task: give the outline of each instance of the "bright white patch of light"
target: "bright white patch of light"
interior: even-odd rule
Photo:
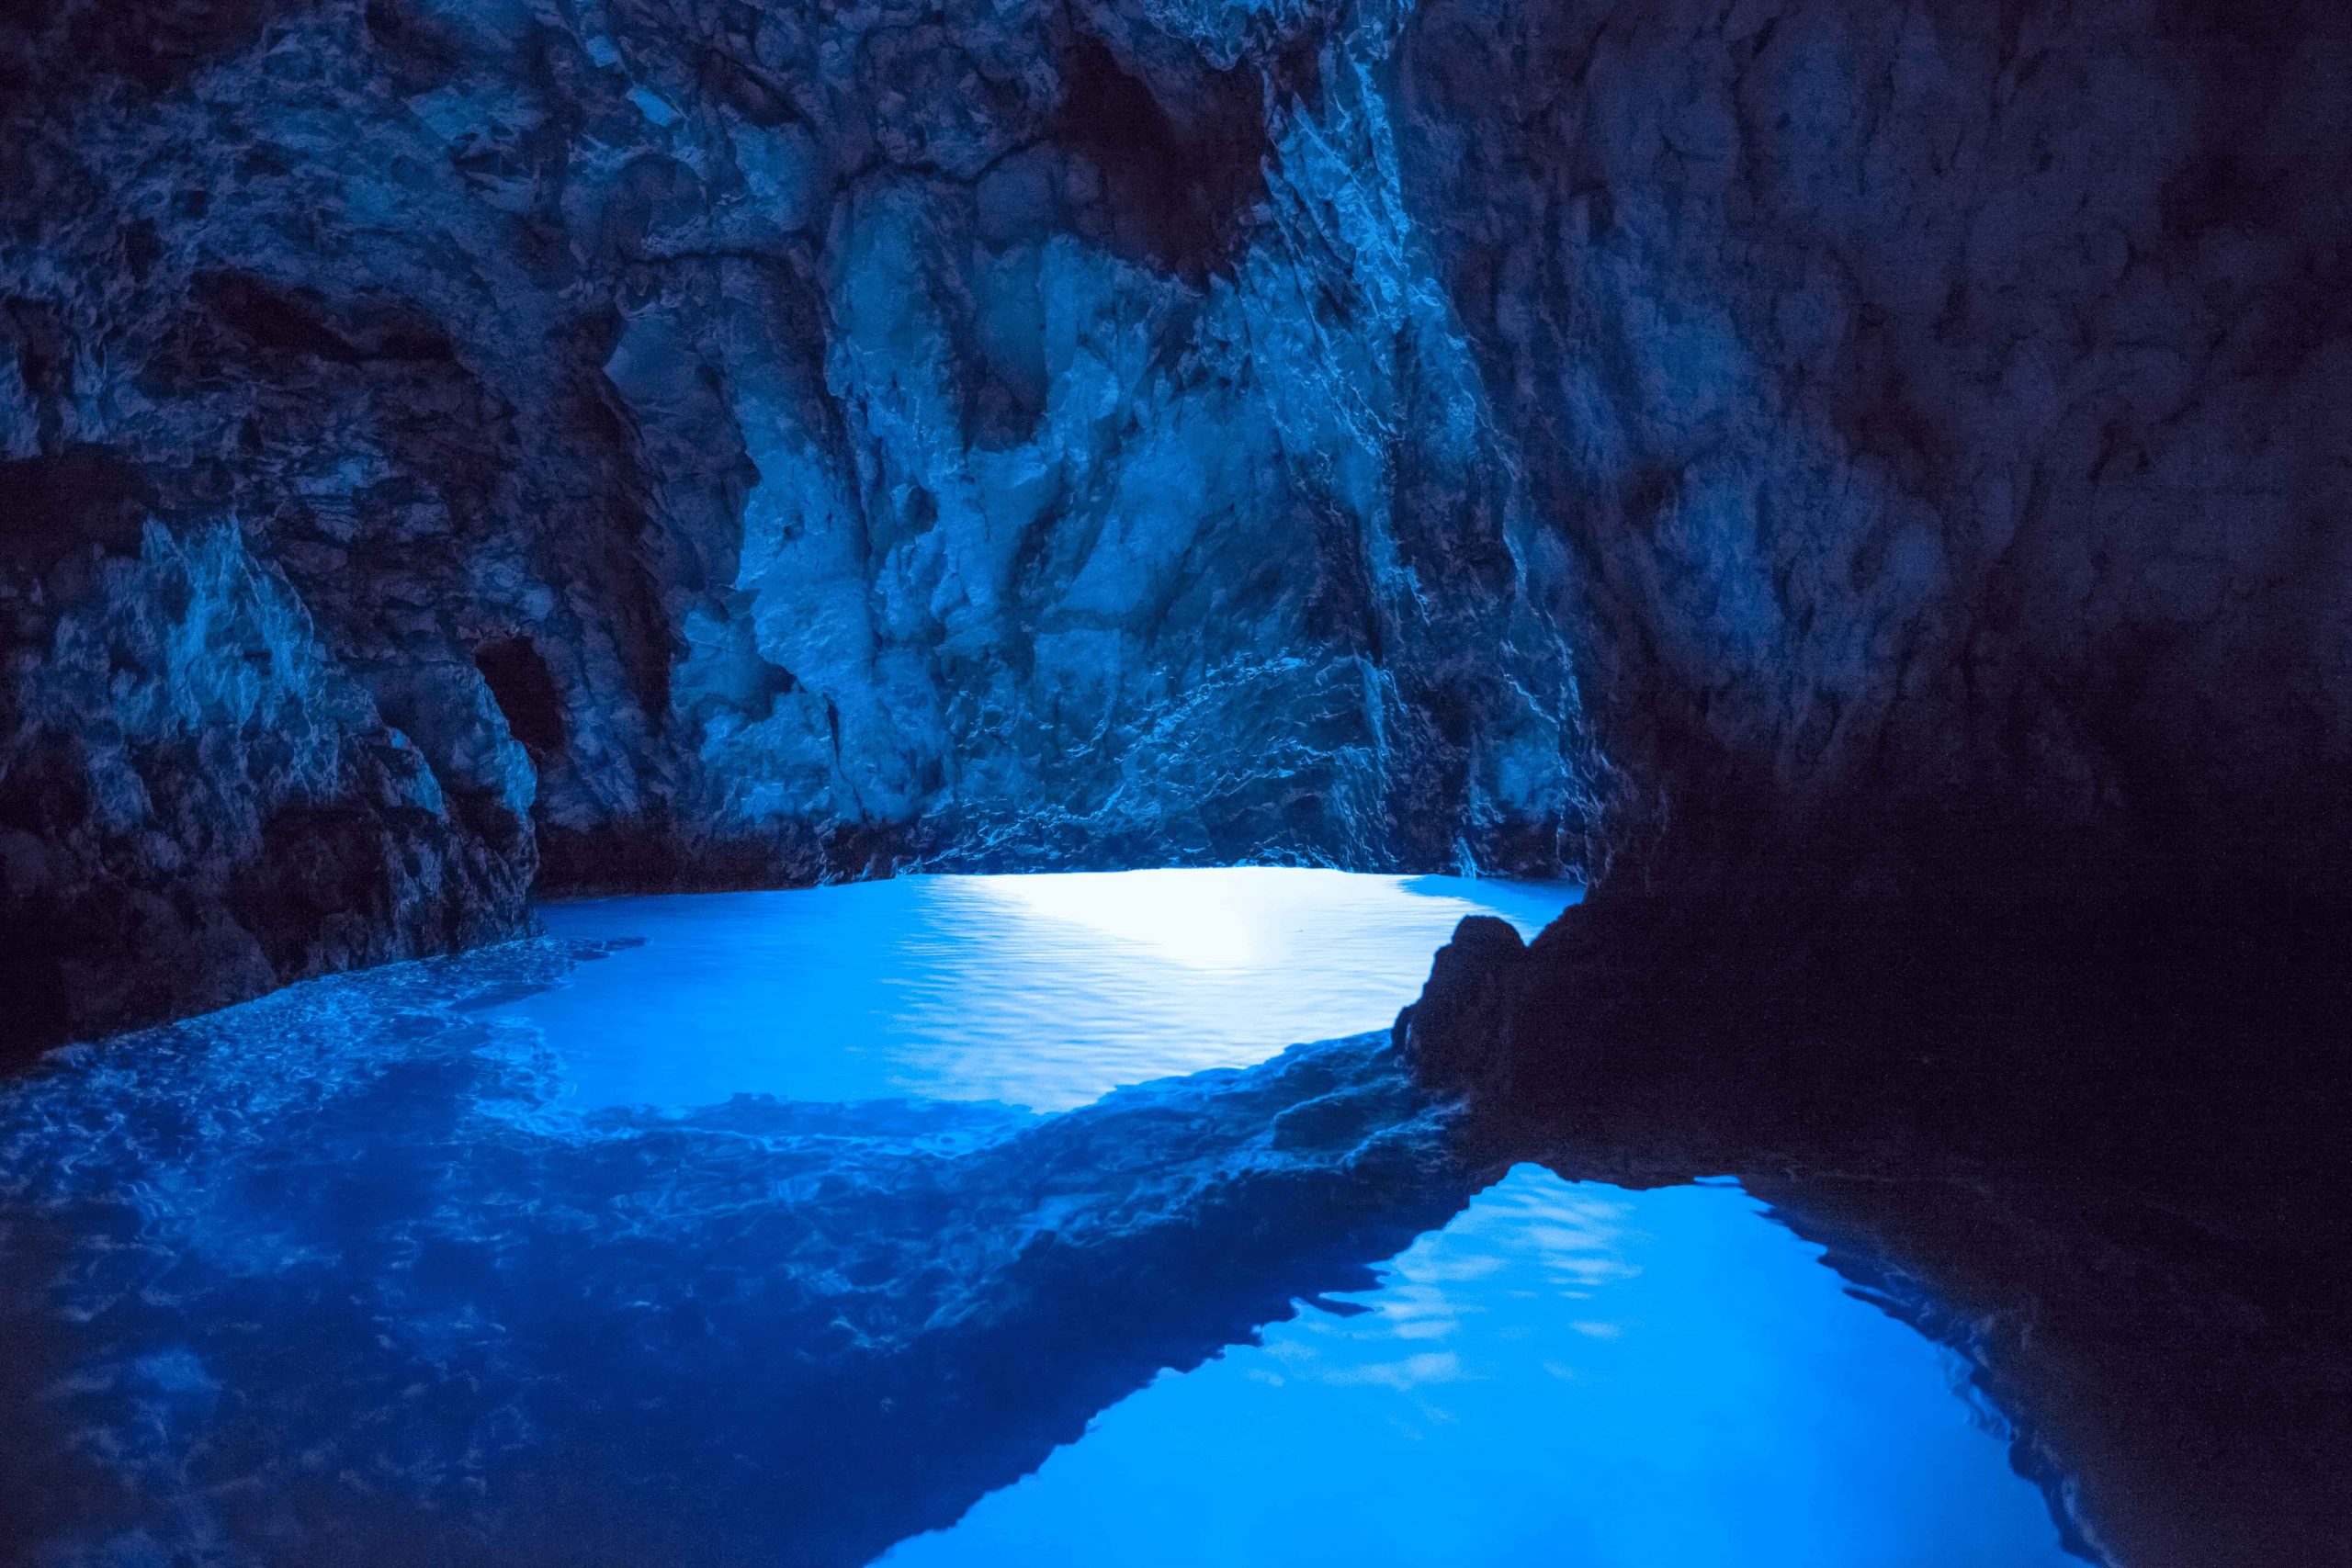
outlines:
[[[1318,920],[1333,923],[1381,901],[1396,898],[1404,878],[1353,875],[1330,870],[1290,870],[1270,877],[1259,867],[1039,874],[990,878],[972,884],[986,896],[1030,916],[1076,924],[1102,936],[1150,948],[1154,956],[1188,968],[1227,971],[1285,962]]]
[[[1116,1087],[1208,1068],[1249,1066],[1296,1043],[1386,1028],[1419,992],[1433,954],[1465,914],[1498,914],[1531,937],[1577,895],[1569,885],[1356,874],[1317,869],[1250,867],[1004,876],[920,876],[789,892],[621,899],[552,906],[544,914],[554,937],[636,942],[508,1010],[537,1023],[567,1066],[574,1105],[706,1106],[742,1092],[838,1102],[897,1097],[998,1100],[1050,1111],[1084,1103]]]

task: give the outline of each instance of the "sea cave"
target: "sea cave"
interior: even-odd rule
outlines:
[[[37,1568],[1075,1567],[2303,1568],[2352,1552],[2352,23],[2318,0],[21,0],[0,7],[0,1560]]]

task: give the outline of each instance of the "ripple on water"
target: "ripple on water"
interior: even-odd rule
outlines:
[[[641,944],[512,1010],[563,1041],[573,1105],[707,1103],[745,1090],[814,1100],[900,1096],[997,1100],[1053,1111],[1085,1103],[1115,1086],[1211,1067],[1249,1066],[1294,1043],[1385,1028],[1418,994],[1432,954],[1465,914],[1498,914],[1532,936],[1578,896],[1573,885],[1354,874],[1317,869],[1258,867],[1042,875],[910,877],[794,892],[580,901],[544,912],[551,935]]]
[[[1385,1023],[1470,897],[1460,886],[1291,873],[1270,880],[971,879],[747,900],[650,900],[566,907],[545,941],[331,979],[97,1050],[68,1050],[0,1093],[0,1509],[23,1556],[67,1563],[863,1562],[907,1538],[907,1561],[1430,1561],[1557,1539],[1589,1551],[1762,1538],[1811,1516],[1852,1562],[1886,1542],[2014,1543],[2034,1501],[1938,1382],[1928,1348],[1855,1301],[1737,1192],[1616,1193],[1521,1175],[1476,1201],[1443,1108],[1418,1096],[1377,1032],[1282,1052],[1288,1036]],[[1532,927],[1562,894],[1472,887]]]

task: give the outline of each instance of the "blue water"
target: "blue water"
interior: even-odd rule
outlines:
[[[1378,1289],[1339,1298],[1349,1315],[1308,1312],[1195,1371],[1163,1376],[1097,1418],[1084,1440],[1058,1450],[1031,1477],[985,1498],[954,1529],[911,1540],[885,1559],[890,1568],[969,1568],[983,1565],[1345,1562],[1358,1568],[1560,1562],[1592,1568],[1700,1564],[1743,1568],[2018,1568],[2066,1562],[2041,1497],[2006,1467],[1996,1422],[1967,1401],[1956,1361],[1842,1290],[1810,1248],[1763,1218],[1761,1206],[1728,1183],[1642,1191],[1577,1182],[1524,1165],[1386,1268]]]
[[[1317,869],[1245,868],[1012,876],[931,876],[788,892],[568,902],[544,911],[551,936],[642,942],[515,1010],[563,1044],[573,1106],[707,1104],[744,1091],[836,1101],[903,1095],[1067,1111],[1119,1086],[1213,1067],[1250,1066],[1295,1043],[1385,1028],[1418,994],[1432,954],[1465,914],[1497,914],[1531,937],[1577,897],[1572,885],[1355,874]]]
[[[805,893],[579,903],[549,909],[545,940],[310,984],[189,1023],[58,1055],[0,1092],[0,1558],[73,1564],[1106,1563],[2032,1564],[2062,1561],[2046,1509],[1940,1352],[1862,1300],[1733,1185],[1625,1192],[1522,1168],[1492,1186],[1463,1150],[1455,1113],[1411,1088],[1384,1034],[1459,915],[1484,908],[1532,931],[1572,896],[1563,888],[1253,870],[1042,878],[926,878]]]

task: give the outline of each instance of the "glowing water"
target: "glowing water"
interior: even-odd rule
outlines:
[[[1114,1087],[1207,1068],[1251,1065],[1295,1043],[1385,1028],[1417,994],[1432,953],[1464,914],[1498,914],[1532,936],[1576,897],[1572,886],[1352,874],[1316,869],[1241,868],[1036,875],[913,877],[795,892],[591,901],[553,906],[544,913],[552,936],[642,941],[515,1009],[560,1043],[576,1106],[709,1104],[743,1091],[831,1101],[896,1096],[994,1100],[1054,1111],[1088,1102]]]
[[[1483,907],[1534,930],[1567,890],[1301,871],[1004,879],[934,878],[792,894],[583,903],[549,910],[546,941],[318,982],[176,1027],[57,1056],[0,1095],[0,1559],[64,1563],[575,1563],[1067,1564],[1522,1563],[1963,1568],[2052,1561],[2054,1529],[1924,1342],[1860,1300],[1736,1189],[1619,1192],[1524,1170],[1482,1193],[1451,1109],[1419,1093],[1377,1032],[1283,1051],[1289,1041],[1384,1029],[1460,914]]]
[[[970,1568],[1117,1562],[1130,1568],[1328,1562],[1371,1568],[1560,1563],[1584,1568],[2052,1568],[2066,1562],[2041,1498],[2007,1469],[1984,1416],[1955,1391],[1957,1363],[1893,1320],[1846,1295],[1812,1249],[1761,1217],[1761,1206],[1728,1183],[1633,1192],[1521,1168],[1393,1262],[1380,1289],[1340,1299],[1346,1315],[1310,1311],[1199,1370],[1162,1377],[1110,1411],[1028,1479],[983,1499],[955,1529],[910,1540],[887,1557],[888,1568]]]

